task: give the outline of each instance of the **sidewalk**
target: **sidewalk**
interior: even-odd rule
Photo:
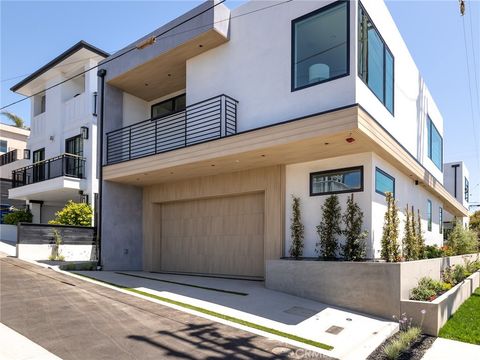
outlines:
[[[476,360],[480,359],[480,346],[462,342],[441,338],[437,338],[430,349],[429,348],[422,359],[423,360],[449,360],[453,359],[472,360]]]
[[[61,360],[61,359],[15,331],[0,323],[0,360]]]

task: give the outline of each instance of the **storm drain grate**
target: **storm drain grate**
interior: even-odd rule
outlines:
[[[338,335],[343,329],[344,331],[344,328],[339,326],[332,326],[326,330],[326,332],[334,335]]]

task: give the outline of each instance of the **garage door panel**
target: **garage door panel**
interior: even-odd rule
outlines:
[[[175,271],[222,274],[254,276],[263,276],[264,268],[264,193],[259,193],[251,194],[168,203],[162,204],[161,219],[161,245],[160,268],[165,271]]]

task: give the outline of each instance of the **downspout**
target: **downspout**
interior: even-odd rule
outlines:
[[[96,232],[97,236],[98,255],[98,259],[97,268],[102,269],[102,248],[101,244],[102,236],[102,219],[103,177],[103,150],[104,146],[103,142],[104,132],[104,123],[105,85],[105,81],[106,69],[101,69],[97,71],[97,75],[100,79],[101,86],[100,93],[100,99],[99,103],[100,105],[98,121],[99,125],[98,138],[99,153],[97,157],[99,161],[98,176],[99,185],[98,183],[98,197],[96,226],[97,226]]]

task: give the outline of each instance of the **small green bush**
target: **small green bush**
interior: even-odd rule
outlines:
[[[383,351],[387,358],[393,360],[398,358],[402,352],[406,350],[410,345],[416,341],[421,334],[421,328],[417,327],[410,327],[408,330],[400,332],[397,338],[388,344],[384,346]]]
[[[55,213],[55,219],[48,222],[51,224],[62,225],[85,226],[91,226],[93,213],[92,209],[90,205],[85,203],[76,203],[70,200],[63,209]]]
[[[3,218],[3,223],[6,224],[12,225],[16,225],[19,223],[24,222],[31,223],[33,218],[33,216],[29,209],[28,208],[24,210],[15,209],[13,212],[4,215]]]
[[[56,261],[62,261],[64,260],[64,256],[60,254],[60,245],[61,245],[63,241],[61,236],[58,230],[54,229],[53,231],[55,243],[52,245],[52,249],[51,254],[49,257],[49,260]]]
[[[428,245],[426,246],[425,247],[424,254],[427,259],[443,257],[445,255],[444,254],[443,250],[436,245]]]
[[[422,277],[419,281],[417,286],[411,290],[410,300],[425,301],[431,301],[435,299],[439,295],[451,289],[452,285],[448,283],[437,281],[427,277]]]
[[[478,242],[475,233],[471,230],[465,229],[463,225],[458,221],[450,233],[447,239],[446,243],[447,247],[452,250],[453,255],[458,255],[469,254],[474,253],[478,251]]]

